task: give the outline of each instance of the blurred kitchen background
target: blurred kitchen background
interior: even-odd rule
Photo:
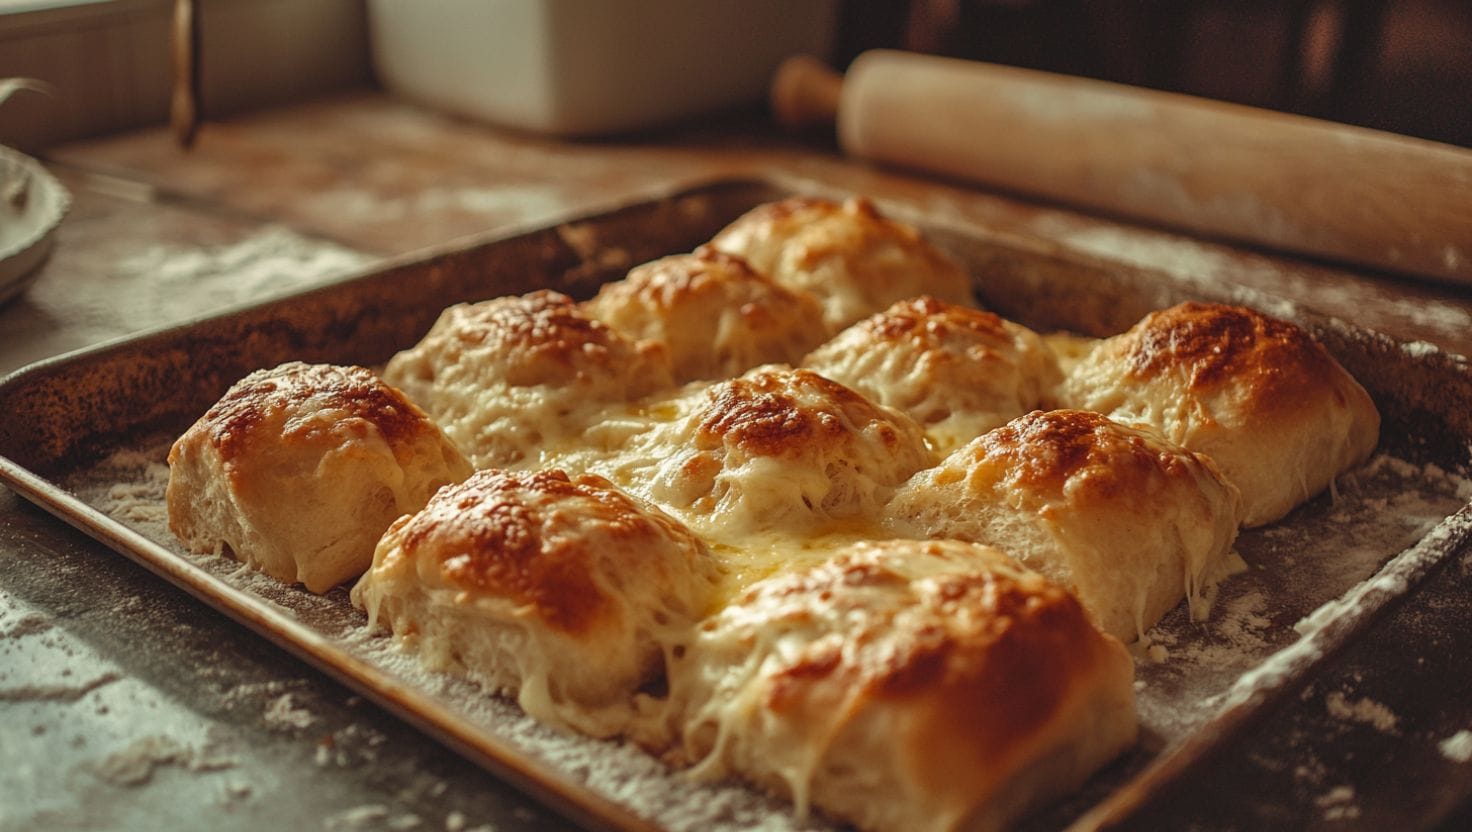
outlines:
[[[832,16],[829,58],[840,68],[868,47],[894,47],[1082,75],[1316,116],[1461,145],[1472,145],[1472,3],[1460,0],[888,0],[839,1]],[[167,121],[174,72],[169,48],[175,0],[0,0],[0,77],[25,76],[45,79],[59,91],[53,97],[19,96],[0,110],[0,142],[28,149]],[[412,0],[198,0],[203,71],[200,79],[207,117],[221,117],[375,83],[373,19]],[[691,66],[691,73],[709,72],[723,60],[720,40],[701,46],[706,66]],[[487,8],[525,6],[527,0],[484,0]],[[798,18],[814,0],[805,0],[791,13]],[[729,7],[732,3],[707,0],[706,8]],[[516,84],[517,78],[501,78],[487,83]],[[486,49],[499,48],[490,31]]]

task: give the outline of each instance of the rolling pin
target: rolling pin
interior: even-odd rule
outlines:
[[[1122,215],[1188,231],[1412,275],[1472,285],[1472,151],[1424,140],[1228,103],[1031,70],[877,49],[860,55],[843,78],[813,58],[791,58],[775,75],[771,98],[778,120],[793,127],[836,119],[840,146],[851,155]]]

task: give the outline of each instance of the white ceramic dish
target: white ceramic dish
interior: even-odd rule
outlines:
[[[55,232],[70,207],[70,195],[62,185],[34,159],[9,148],[0,146],[0,303],[4,303],[25,289],[39,275],[39,267],[53,249]]]
[[[522,130],[566,136],[621,134],[762,99],[778,63],[798,51],[823,56],[830,51],[837,15],[835,0],[701,0],[606,0],[438,0],[428,3],[399,0],[371,0],[369,10],[375,68],[386,87],[399,95],[447,111]]]

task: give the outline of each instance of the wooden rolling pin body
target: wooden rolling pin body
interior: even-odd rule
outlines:
[[[876,51],[862,54],[850,69],[836,103],[840,142],[847,152],[866,158],[948,175],[1199,232],[1406,273],[1472,284],[1472,152],[1433,142],[1226,103],[1041,72],[898,52]],[[806,88],[810,106],[833,99],[834,77],[788,85]]]

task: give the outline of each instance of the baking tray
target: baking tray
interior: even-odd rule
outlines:
[[[317,289],[38,363],[0,381],[0,482],[329,674],[585,827],[614,829],[826,827],[824,819],[793,823],[786,804],[730,782],[696,787],[631,747],[557,734],[462,680],[424,673],[384,637],[369,637],[342,587],[322,597],[277,584],[221,557],[184,555],[162,526],[162,462],[168,443],[246,372],[290,360],[378,365],[423,335],[445,305],[550,287],[584,298],[637,263],[694,247],[751,206],[796,193],[844,197],[808,183],[742,180],[701,184],[543,228],[485,237],[391,263]],[[1123,330],[1148,311],[1191,298],[1247,304],[1304,325],[1367,387],[1384,416],[1381,450],[1372,464],[1276,525],[1243,533],[1238,548],[1251,568],[1223,584],[1207,624],[1192,623],[1177,609],[1152,631],[1154,647],[1136,657],[1142,741],[1072,796],[1026,820],[1026,827],[1125,826],[1164,791],[1203,776],[1212,755],[1232,745],[1281,698],[1366,632],[1399,600],[1469,547],[1472,485],[1464,478],[1472,439],[1472,374],[1460,359],[1321,316],[1271,296],[1228,287],[1182,286],[1162,276],[898,205],[882,205],[890,214],[917,224],[970,268],[985,306],[1036,328],[1102,336]],[[1245,797],[1262,802],[1285,798],[1267,792]]]

